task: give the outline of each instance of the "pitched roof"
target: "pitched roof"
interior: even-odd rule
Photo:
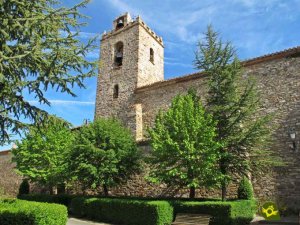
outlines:
[[[300,53],[300,45],[295,47],[283,50],[278,52],[272,53],[246,60],[241,62],[244,67],[247,67],[261,63],[270,61],[287,57],[298,56]],[[166,86],[172,84],[188,81],[200,78],[205,77],[205,72],[201,71],[203,72],[199,72],[193,73],[178,77],[167,80],[159,81],[151,84],[136,88],[135,92],[137,93],[156,88]]]

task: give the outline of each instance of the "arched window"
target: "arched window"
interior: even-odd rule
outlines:
[[[118,66],[122,66],[123,60],[123,50],[124,46],[122,42],[118,42],[115,46],[115,65]]]
[[[114,99],[118,98],[119,94],[119,87],[117,83],[114,87],[113,94],[113,98],[116,98]]]
[[[151,47],[150,50],[150,62],[154,63],[154,51]]]

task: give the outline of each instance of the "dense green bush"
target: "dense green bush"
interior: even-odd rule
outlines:
[[[103,222],[108,222],[125,224],[136,225],[160,225],[171,224],[173,219],[173,209],[171,205],[166,201],[156,201],[136,200],[122,199],[100,198],[84,198],[80,197],[72,199],[71,208],[71,212],[76,216],[82,217],[83,216]]]
[[[30,190],[30,186],[28,181],[27,179],[23,179],[23,180],[20,185],[19,188],[19,193],[17,194],[21,195],[25,195],[29,194]]]
[[[72,199],[79,196],[74,195],[62,194],[57,195],[39,194],[30,194],[26,195],[19,195],[18,198],[23,200],[40,202],[53,203],[61,204],[67,206],[65,207],[69,207]]]
[[[61,205],[55,204],[51,204],[34,202],[30,202],[22,200],[0,200],[0,225],[18,225],[22,224],[27,225],[65,225],[67,221],[67,211],[66,207]]]
[[[248,200],[252,199],[254,195],[253,192],[253,188],[251,182],[245,177],[243,177],[240,182],[239,185],[237,193],[238,195],[238,199],[248,199]]]
[[[253,218],[256,211],[256,200],[238,200],[236,201],[228,201],[224,202],[218,201],[206,201],[202,202],[184,201],[173,201],[172,204],[176,213],[190,213],[207,214],[212,216],[210,221],[210,225],[248,225]]]

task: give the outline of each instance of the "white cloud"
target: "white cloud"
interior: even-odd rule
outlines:
[[[135,10],[129,6],[129,5],[124,2],[120,0],[110,0],[109,3],[110,3],[121,13],[130,12],[134,13]]]
[[[263,0],[265,1],[257,0],[231,0],[233,3],[240,4],[248,8],[259,7],[265,7],[277,5],[285,1],[277,0]]]
[[[125,2],[121,0],[109,0],[109,3],[114,7],[117,9],[118,13],[123,14],[127,12],[131,14],[131,16],[135,17],[139,15],[142,15],[143,19],[146,19],[148,22],[150,19],[144,11],[138,8],[130,6],[130,5]]]
[[[98,40],[100,38],[100,34],[91,32],[79,32],[78,35],[79,38],[84,39],[90,39],[96,37],[97,37]],[[61,34],[62,36],[67,37],[68,33],[66,31],[62,31]],[[77,32],[75,31],[71,31],[72,34],[74,34]]]
[[[297,33],[295,22],[300,18],[297,10],[300,6],[300,0],[291,0],[287,1],[277,0],[204,0],[200,1],[196,0],[188,0],[184,1],[174,0],[157,1],[119,0],[109,0],[110,5],[120,13],[127,11],[133,14],[140,14],[142,18],[152,29],[165,39],[166,53],[167,56],[175,56],[180,58],[189,56],[193,57],[191,52],[195,49],[195,45],[198,40],[202,38],[208,24],[212,24],[217,31],[219,31],[224,41],[228,40],[233,42],[242,58],[254,57],[282,49],[297,44],[296,40],[290,45],[292,38],[285,42],[288,38],[286,34],[288,29],[286,24],[290,23],[294,28],[289,36]],[[173,65],[170,63],[182,63],[166,59],[166,64]]]
[[[201,18],[205,18],[206,20],[213,17],[217,11],[219,5],[215,4],[208,4],[200,9],[190,9],[174,8],[174,11],[169,10],[167,12],[159,8],[159,6],[151,6],[156,8],[149,8],[145,11],[142,4],[136,3],[134,7],[125,1],[119,0],[110,0],[109,3],[120,13],[128,12],[135,15],[141,15],[142,19],[149,25],[152,25],[153,29],[164,33],[168,33],[176,36],[182,41],[189,44],[194,43],[201,37],[202,33],[194,33],[190,26],[196,25],[201,22]],[[168,4],[165,2],[163,7],[174,4],[171,0]],[[137,5],[140,6],[138,9]],[[152,13],[155,11],[157,13]]]
[[[79,32],[79,37],[83,39],[89,39],[93,38],[97,36],[97,40],[98,39],[100,38],[100,34],[96,33],[88,32]]]
[[[165,61],[166,66],[167,65],[170,65],[184,67],[193,68],[192,64],[188,64],[177,62],[171,62]]]

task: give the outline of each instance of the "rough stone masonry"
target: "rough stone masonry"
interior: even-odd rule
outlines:
[[[159,109],[166,109],[170,104],[172,98],[177,94],[184,93],[191,87],[195,88],[200,96],[204,98],[207,92],[206,78],[203,73],[195,73],[164,81],[164,47],[162,38],[158,36],[138,17],[133,21],[128,13],[113,21],[113,31],[103,34],[101,42],[101,54],[99,74],[98,78],[95,117],[108,117],[113,116],[118,118],[131,129],[139,145],[146,150],[150,149],[145,138],[147,127],[152,125]],[[300,207],[300,46],[252,59],[242,62],[244,67],[244,76],[255,76],[264,106],[260,110],[261,114],[275,113],[274,123],[277,127],[270,147],[281,156],[288,165],[283,168],[275,168],[275,172],[257,177],[252,180],[257,198],[263,199],[278,199],[289,207]],[[163,185],[155,186],[144,181],[143,175],[137,175],[126,184],[113,190],[112,193],[119,195],[154,196],[163,195],[186,195],[188,190],[177,190]],[[220,196],[220,190],[198,190],[197,197]],[[236,182],[230,186],[229,196],[234,197],[236,192]]]

